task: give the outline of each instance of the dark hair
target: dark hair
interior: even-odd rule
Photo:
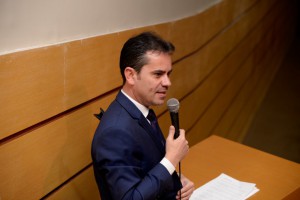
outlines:
[[[123,84],[125,83],[126,79],[124,73],[125,68],[127,67],[131,67],[136,70],[135,71],[139,73],[141,69],[148,61],[146,56],[144,55],[149,52],[167,53],[171,55],[174,52],[175,48],[172,43],[169,42],[164,40],[159,36],[153,32],[145,32],[140,34],[129,39],[124,45],[121,51],[120,59],[120,63],[119,64],[121,73],[123,80]]]

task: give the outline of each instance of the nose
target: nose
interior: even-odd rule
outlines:
[[[166,75],[163,77],[162,84],[163,86],[167,86],[167,87],[171,86],[171,82],[169,77],[170,76]]]

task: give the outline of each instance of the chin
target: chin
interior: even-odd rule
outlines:
[[[164,104],[164,100],[157,100],[159,101],[155,101],[154,104],[155,105],[157,106],[162,105]]]

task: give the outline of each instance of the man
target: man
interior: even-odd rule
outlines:
[[[189,149],[187,140],[185,138],[185,131],[181,129],[179,138],[174,139],[175,128],[170,125],[169,134],[166,140],[164,139],[160,129],[158,126],[151,127],[152,122],[147,117],[151,106],[162,105],[165,101],[167,91],[171,84],[169,77],[172,71],[172,66],[171,55],[174,50],[174,46],[170,43],[165,41],[155,34],[150,32],[146,32],[129,39],[122,48],[120,59],[120,68],[123,81],[123,85],[122,89],[104,114],[98,127],[95,133],[92,145],[92,156],[95,176],[100,192],[102,200],[110,200],[131,199],[135,200],[174,199],[189,199],[194,189],[194,184],[181,174],[181,181],[175,170],[175,168],[186,155]]]

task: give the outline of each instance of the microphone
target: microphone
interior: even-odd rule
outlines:
[[[179,136],[179,117],[178,113],[179,107],[180,105],[178,100],[174,98],[172,98],[167,101],[168,111],[169,109],[172,124],[175,128],[174,140],[175,139]],[[181,165],[180,161],[178,166],[179,170],[179,178],[181,181]],[[181,200],[181,189],[179,194],[180,200]]]
[[[178,100],[174,98],[172,98],[167,101],[167,103],[168,109],[170,113],[171,121],[172,125],[175,127],[175,131],[174,138],[175,140],[179,135],[179,118],[178,114],[179,106],[180,105]]]

